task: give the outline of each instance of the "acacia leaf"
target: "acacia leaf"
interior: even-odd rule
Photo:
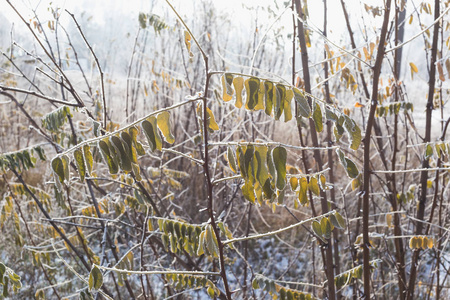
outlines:
[[[235,77],[233,80],[233,84],[236,94],[236,100],[235,105],[237,108],[241,108],[243,104],[242,93],[242,92],[244,88],[244,79],[241,77]]]
[[[298,105],[298,112],[302,117],[309,118],[311,115],[311,109],[309,105],[307,100],[304,95],[299,89],[295,88],[293,89],[294,93],[294,98]]]
[[[294,95],[292,90],[291,89],[287,89],[289,90],[286,90],[286,96],[283,102],[284,120],[284,122],[287,122],[291,120],[292,119],[291,102]]]
[[[222,84],[223,95],[222,97],[225,102],[227,102],[231,100],[234,93],[234,91],[232,87],[233,81],[233,75],[228,73],[225,73],[221,78]]]
[[[96,291],[100,289],[103,283],[103,276],[101,272],[97,266],[95,265],[94,265],[90,272],[89,277],[89,282],[88,280],[89,287],[89,291],[93,291],[92,290]]]
[[[60,182],[63,183],[64,181],[65,176],[64,172],[64,168],[62,160],[59,156],[53,159],[51,163],[52,167],[53,170],[58,177]]]
[[[92,154],[90,150],[90,146],[87,144],[86,143],[83,147],[83,151],[85,162],[87,169],[87,173],[91,174],[93,166],[93,158]]]
[[[160,135],[157,129],[157,119],[153,116],[151,116],[145,120],[141,123],[142,129],[143,129],[146,136],[152,152],[156,150],[162,150],[162,140]]]
[[[161,131],[165,139],[169,144],[173,144],[175,141],[175,139],[171,131],[170,120],[170,114],[167,110],[163,112],[159,113],[157,117],[157,123],[158,127]]]
[[[245,108],[249,110],[254,110],[258,103],[258,93],[260,86],[260,81],[257,77],[252,77],[245,80],[245,87],[247,96],[246,101]]]
[[[111,154],[110,151],[109,145],[109,141],[105,140],[100,140],[98,144],[101,151],[103,157],[108,166],[110,175],[111,174],[117,174],[118,172],[118,166]]]
[[[282,190],[284,189],[286,182],[286,168],[287,152],[285,148],[281,147],[277,147],[272,150],[272,154],[273,160],[275,167],[277,176],[276,183],[277,189]]]
[[[84,181],[86,174],[86,167],[85,162],[82,151],[78,149],[76,149],[73,154],[77,167],[81,182],[85,182]]]
[[[321,132],[323,130],[323,126],[322,113],[320,105],[316,102],[315,101],[313,113],[313,118],[315,126],[315,128],[317,132]]]
[[[132,171],[131,161],[125,150],[125,146],[120,138],[116,136],[111,136],[110,139],[111,143],[115,148],[119,158],[119,164],[122,170],[128,172]]]
[[[273,82],[267,81],[265,83],[264,81],[265,93],[265,113],[269,116],[273,115],[272,114],[273,106],[274,102],[276,99],[276,93]]]

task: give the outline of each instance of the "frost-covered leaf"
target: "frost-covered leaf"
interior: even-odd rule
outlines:
[[[273,160],[275,167],[277,176],[276,183],[277,189],[282,190],[284,189],[286,182],[286,167],[287,153],[285,148],[281,147],[277,147],[272,150],[272,154]]]
[[[231,100],[234,93],[234,91],[232,87],[233,81],[233,75],[228,73],[226,73],[222,76],[221,80],[222,82],[222,86],[223,94],[222,99],[226,102]]]
[[[314,103],[313,118],[314,122],[316,131],[320,133],[323,129],[323,124],[322,113],[320,105],[316,102]]]
[[[162,149],[162,140],[160,135],[157,129],[157,120],[154,116],[150,116],[150,117],[143,121],[141,125],[144,132],[146,136],[151,149],[153,151]]]
[[[242,92],[244,88],[244,79],[241,77],[235,77],[233,80],[233,84],[236,94],[236,100],[235,105],[237,108],[241,108],[243,104],[242,93]]]
[[[298,110],[299,114],[303,117],[308,118],[311,116],[311,109],[309,105],[307,100],[304,95],[299,89],[295,88],[292,90],[294,91],[294,95],[295,101],[297,101],[298,106]]]
[[[95,265],[94,265],[89,275],[89,282],[88,280],[89,286],[89,291],[93,291],[92,290],[96,291],[100,289],[103,284],[103,276],[101,272],[97,266]]]
[[[247,97],[246,100],[245,108],[249,110],[254,110],[258,103],[258,93],[260,86],[260,81],[257,77],[252,77],[245,80],[245,85]]]
[[[86,175],[86,167],[84,157],[82,151],[78,149],[76,149],[73,154],[77,167],[80,178],[80,179],[83,183]]]
[[[169,144],[173,144],[175,141],[175,139],[171,131],[170,118],[170,114],[167,110],[163,112],[159,113],[157,117],[157,123],[158,127],[161,131],[165,139]]]

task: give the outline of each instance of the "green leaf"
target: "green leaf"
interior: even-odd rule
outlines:
[[[286,167],[287,153],[285,148],[281,147],[277,147],[272,150],[272,154],[273,160],[277,174],[276,185],[279,190],[283,190],[285,186],[286,182]]]
[[[248,179],[253,183],[255,179],[255,170],[253,162],[254,160],[254,146],[252,145],[248,145],[245,151],[244,160],[244,166],[247,173]]]
[[[110,136],[111,143],[115,148],[119,156],[119,162],[121,169],[129,173],[132,169],[131,165],[131,161],[127,154],[125,150],[124,145],[119,137],[115,136]]]
[[[277,201],[278,199],[277,203],[280,205],[282,205],[284,202],[285,190],[280,190],[279,192],[278,190]]]
[[[353,179],[357,177],[359,175],[359,171],[358,169],[352,160],[348,159],[340,149],[336,149],[340,163],[342,164],[346,171],[348,176]]]
[[[141,12],[140,12],[138,16],[138,20],[140,25],[142,29],[145,29],[147,26],[147,15]]]
[[[244,179],[246,179],[248,178],[246,166],[245,168],[245,157],[244,153],[245,149],[244,147],[238,146],[236,153],[237,159],[238,164],[241,175]]]
[[[122,131],[120,135],[121,139],[122,139],[124,148],[127,155],[131,161],[133,163],[137,163],[137,154],[135,149],[133,146],[133,142],[132,138],[127,131]]]
[[[2,263],[0,263],[0,284],[3,284],[3,278],[6,271],[6,266]]]
[[[315,102],[314,106],[313,117],[314,122],[316,131],[319,132],[320,132],[323,130],[323,126],[322,113],[320,105],[316,102]]]
[[[244,79],[241,77],[235,77],[233,80],[233,85],[236,92],[236,100],[235,105],[237,108],[241,108],[243,104],[242,96],[242,92],[244,88]]]
[[[167,110],[163,112],[159,113],[157,117],[157,123],[158,127],[161,131],[166,141],[170,144],[174,144],[175,140],[174,136],[172,135],[170,123],[170,114]]]
[[[202,231],[199,236],[198,245],[197,251],[196,252],[197,256],[202,256],[200,255],[204,254],[205,237],[205,231]]]
[[[336,213],[332,215],[331,214],[329,218],[334,227],[341,229],[344,229],[345,227],[345,221],[343,217],[337,212]]]
[[[255,111],[264,109],[265,99],[265,86],[264,82],[261,81],[259,86],[258,95],[258,100],[256,105],[254,108]]]
[[[321,225],[318,221],[314,220],[311,225],[312,227],[313,232],[318,236],[321,238],[322,238],[322,232]]]
[[[327,217],[323,217],[321,220],[320,224],[322,233],[322,236],[326,239],[330,239],[331,237],[331,224]]]
[[[64,179],[67,181],[69,181],[70,177],[69,167],[70,163],[70,160],[68,156],[66,155],[62,155],[61,158],[63,165],[64,175]]]
[[[432,155],[433,153],[433,149],[431,145],[429,144],[427,144],[425,154],[425,159],[429,159]]]
[[[83,147],[83,152],[85,160],[85,163],[87,168],[87,172],[90,174],[91,174],[93,165],[93,158],[92,154],[90,150],[90,146],[87,144],[86,143]]]
[[[77,149],[74,152],[74,157],[77,167],[81,182],[85,182],[84,181],[86,174],[86,168],[83,154],[81,150]]]
[[[267,81],[264,83],[265,91],[265,113],[269,116],[271,116],[272,115],[273,105],[276,99],[276,93],[273,82]]]
[[[361,130],[357,125],[354,120],[346,116],[344,116],[345,120],[344,126],[349,134],[351,142],[350,148],[354,150],[358,149],[362,139],[361,134]]]
[[[262,187],[266,181],[269,177],[269,173],[267,163],[267,156],[268,148],[264,146],[258,146],[256,147],[255,148],[254,157],[254,161],[256,161],[257,167],[256,171],[255,178],[260,184]]]
[[[247,95],[247,97],[246,101],[245,108],[249,110],[254,110],[258,103],[258,93],[260,86],[260,81],[259,79],[255,77],[248,78],[250,79],[245,80],[245,87]]]
[[[340,213],[336,212],[335,213],[334,215],[338,223],[338,227],[337,225],[336,227],[344,229],[346,227],[346,223],[344,218],[342,217]]]
[[[132,167],[132,170],[135,176],[137,181],[142,181],[142,178],[140,174],[140,170],[139,165],[135,163],[131,163]]]
[[[225,102],[227,102],[231,100],[234,93],[234,91],[232,87],[233,79],[233,75],[228,73],[225,73],[221,78],[222,83],[223,97],[222,97]]]
[[[61,183],[63,183],[65,178],[64,168],[62,160],[59,156],[53,159],[51,163],[52,167],[53,170],[58,177]]]
[[[208,224],[206,227],[205,242],[206,247],[211,255],[214,257],[218,257],[219,250],[216,236],[214,232],[211,224]]]
[[[276,171],[275,166],[272,155],[270,154],[271,155],[267,155],[267,164],[270,176],[272,179],[276,179]]]
[[[286,88],[285,86],[281,84],[277,84],[276,87],[276,99],[274,105],[274,116],[275,120],[279,120],[280,117],[283,112],[284,107],[284,103],[286,100]]]
[[[3,295],[6,299],[9,295],[8,291],[9,283],[9,279],[8,277],[4,277],[3,290]]]
[[[152,152],[156,150],[162,150],[162,140],[160,135],[157,129],[157,120],[154,116],[150,116],[150,117],[143,121],[141,124],[142,127],[146,136]]]
[[[353,161],[347,158],[345,158],[346,162],[346,169],[347,173],[350,178],[355,178],[359,175],[359,171],[357,167],[356,166]]]
[[[42,119],[42,126],[46,129],[50,131],[55,133],[59,131],[60,131],[61,127],[67,122],[69,115],[71,118],[70,108],[67,106],[61,106],[55,110],[45,115]]]
[[[232,147],[228,147],[227,150],[227,160],[231,169],[234,173],[237,173],[237,165],[235,155]]]
[[[252,282],[252,288],[255,289],[260,289],[260,287],[257,279],[255,278]]]
[[[38,154],[39,157],[41,161],[46,161],[46,159],[47,159],[44,151],[43,148],[42,148],[39,146],[35,147],[34,149]]]
[[[311,109],[306,98],[305,99],[304,95],[299,89],[295,88],[293,89],[294,93],[294,98],[298,105],[298,112],[302,117],[309,118],[311,115]]]
[[[338,118],[336,114],[330,109],[326,106],[325,109],[326,119],[333,122],[337,122],[338,120]]]
[[[263,186],[262,187],[264,194],[264,195],[267,199],[271,200],[273,199],[275,195],[270,179],[267,179]]]
[[[100,289],[103,283],[103,276],[101,272],[97,266],[95,265],[94,265],[89,275],[89,282],[88,280],[89,286],[89,291],[93,291],[92,290],[96,291]]]
[[[102,155],[108,166],[110,175],[111,174],[117,174],[118,172],[118,166],[117,164],[111,155],[109,145],[108,146],[109,142],[107,139],[103,139],[105,140],[100,140],[98,144],[101,151]]]

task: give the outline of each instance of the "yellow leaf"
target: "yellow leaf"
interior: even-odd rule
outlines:
[[[310,180],[308,187],[310,191],[314,193],[315,195],[319,196],[320,194],[320,192],[318,184],[317,178],[313,177],[311,177]]]
[[[157,119],[157,125],[158,127],[161,131],[164,137],[169,144],[173,144],[175,142],[175,138],[172,134],[170,127],[170,113],[167,111],[165,111],[158,114]]]
[[[386,223],[388,227],[391,227],[392,225],[392,216],[393,218],[392,214],[386,214]]]
[[[189,53],[189,56],[192,57],[193,57],[193,53],[191,51],[191,44],[190,42],[192,38],[189,32],[187,31],[184,32],[185,40],[185,44],[187,49]]]
[[[361,102],[356,102],[354,105],[354,107],[358,108],[363,107],[365,107],[365,105],[360,103]]]
[[[363,47],[363,51],[365,56],[365,61],[369,60],[370,59],[370,55],[366,47]]]
[[[292,190],[295,191],[297,189],[298,185],[298,178],[295,177],[291,177],[289,181],[290,181],[290,185]]]
[[[409,65],[410,63],[411,74],[411,78],[415,77],[414,76],[414,73],[417,73],[418,72],[418,68],[417,67],[414,63],[410,62]]]
[[[221,79],[222,81],[223,93],[223,97],[222,97],[225,102],[227,102],[231,100],[234,93],[234,91],[231,86],[231,84],[233,81],[233,75],[228,73],[227,73],[223,75]]]
[[[437,63],[437,69],[439,74],[439,78],[443,83],[445,80],[445,78],[442,66],[440,62]]]
[[[208,113],[207,122],[210,129],[216,131],[214,130],[219,130],[219,127],[215,120],[215,118],[211,109],[207,108],[207,115]]]
[[[241,108],[243,104],[242,96],[242,92],[244,87],[244,79],[241,77],[235,77],[233,80],[233,84],[236,94],[236,101],[235,105],[237,108]]]

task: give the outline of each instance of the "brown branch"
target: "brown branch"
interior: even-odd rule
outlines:
[[[428,97],[426,107],[426,115],[425,134],[424,143],[427,143],[431,141],[431,131],[432,111],[434,108],[433,103],[435,86],[436,76],[436,66],[439,31],[440,26],[439,22],[435,22],[433,32],[433,39],[431,51],[431,60],[430,65]],[[416,219],[421,221],[424,220],[425,214],[425,208],[427,192],[428,171],[425,170],[420,173],[420,195]],[[417,267],[420,251],[420,249],[415,249],[413,255],[411,264],[409,286],[408,284],[407,300],[412,300],[414,297],[415,284],[417,275]],[[435,0],[434,14],[435,20],[440,17],[440,0]],[[415,234],[418,235],[422,234],[423,224],[422,222],[417,222],[416,227]],[[422,163],[422,168],[429,168],[429,158],[424,157]]]
[[[369,197],[370,177],[371,173],[370,168],[370,158],[371,136],[372,129],[374,122],[375,114],[378,102],[378,84],[385,52],[385,44],[389,20],[391,4],[391,0],[387,0],[385,4],[385,10],[383,22],[381,30],[380,39],[377,50],[377,54],[373,74],[373,82],[371,99],[371,103],[364,140],[364,158],[363,181],[362,198],[363,196],[363,268],[364,290],[364,299],[370,299],[371,277],[370,254],[369,227]]]
[[[300,0],[295,0],[296,13],[298,16],[298,37],[300,42],[303,73],[303,78],[305,85],[305,91],[307,94],[311,94],[311,83],[308,62],[308,54],[304,29],[303,23],[304,17]],[[329,240],[327,245],[321,248],[326,251],[322,255],[324,261],[325,273],[328,284],[328,299],[336,299],[334,280],[333,250],[331,246],[331,241]],[[310,130],[313,147],[319,147],[319,142],[313,119],[309,118],[309,122]],[[326,193],[322,190],[320,190],[320,194],[322,214],[329,212],[327,197]],[[319,173],[323,168],[323,162],[319,149],[314,149],[314,157]],[[311,108],[312,106],[312,99],[308,96],[308,102]],[[299,125],[297,125],[298,129]]]

